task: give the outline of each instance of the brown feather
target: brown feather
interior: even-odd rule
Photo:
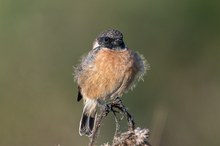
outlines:
[[[105,48],[103,48],[97,53],[95,58],[93,62],[91,64],[90,63],[88,68],[81,71],[80,75],[78,75],[78,83],[81,88],[81,94],[85,97],[92,99],[104,98],[108,97],[117,96],[122,96],[122,94],[130,88],[134,82],[135,79],[137,74],[142,70],[143,66],[139,66],[138,63],[135,63],[136,59],[135,57],[135,53],[130,50],[130,49],[118,51],[112,50]]]

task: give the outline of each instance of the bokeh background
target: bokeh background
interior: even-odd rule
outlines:
[[[88,144],[88,138],[78,136],[78,125],[82,110],[82,103],[76,103],[77,88],[73,78],[73,66],[79,63],[80,57],[91,49],[92,42],[99,33],[108,28],[115,28],[121,30],[124,34],[125,41],[129,47],[143,54],[151,65],[151,69],[145,77],[145,81],[139,83],[135,89],[124,96],[123,101],[135,118],[137,126],[151,129],[150,143],[154,146],[219,146],[220,120],[220,20],[220,1],[190,0],[181,1],[171,0],[157,0],[121,1],[114,0],[108,1],[42,0],[0,0],[0,146],[84,146]],[[108,116],[101,129],[101,135],[98,139],[97,145],[111,141],[115,128],[113,116]]]

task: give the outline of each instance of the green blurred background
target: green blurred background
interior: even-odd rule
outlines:
[[[73,78],[73,66],[79,63],[80,56],[87,53],[91,48],[94,39],[99,33],[108,28],[115,28],[123,31],[126,44],[131,48],[143,54],[151,65],[151,69],[145,77],[145,81],[139,83],[135,89],[124,96],[123,101],[133,115],[138,126],[151,129],[150,140],[153,146],[219,146],[220,120],[220,32],[220,1],[190,0],[181,1],[169,0],[140,0],[135,2],[127,1],[78,1],[62,0],[0,0],[0,132],[0,146],[84,146],[88,144],[88,138],[78,136],[78,125],[82,110],[82,103],[76,103],[77,88]],[[113,116],[108,116],[101,129],[101,135],[98,139],[97,145],[111,140],[115,128]]]

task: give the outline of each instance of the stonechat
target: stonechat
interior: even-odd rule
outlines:
[[[94,126],[96,121],[97,111],[97,105],[100,103],[105,103],[105,101],[113,100],[118,97],[120,97],[126,92],[134,87],[136,82],[142,78],[148,68],[147,63],[143,56],[138,53],[133,51],[126,46],[123,40],[123,34],[119,31],[114,29],[110,29],[105,31],[98,35],[93,44],[92,48],[86,57],[83,58],[81,63],[75,68],[75,72],[74,76],[76,81],[78,85],[78,94],[77,101],[83,99],[84,103],[84,108],[80,122],[79,131],[80,136],[85,135],[89,137],[93,134]]]

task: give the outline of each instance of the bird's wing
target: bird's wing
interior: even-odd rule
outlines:
[[[74,73],[74,77],[76,81],[77,82],[78,82],[78,80],[83,72],[88,68],[89,68],[90,65],[94,59],[97,52],[102,48],[98,47],[95,47],[97,48],[92,49],[87,56],[82,58],[82,62],[76,67],[75,66]],[[78,92],[77,101],[80,101],[83,97],[81,93],[81,88],[78,83],[77,83],[78,85]]]
[[[79,102],[82,98],[83,97],[81,93],[81,89],[79,85],[78,88],[78,92],[77,101]]]

